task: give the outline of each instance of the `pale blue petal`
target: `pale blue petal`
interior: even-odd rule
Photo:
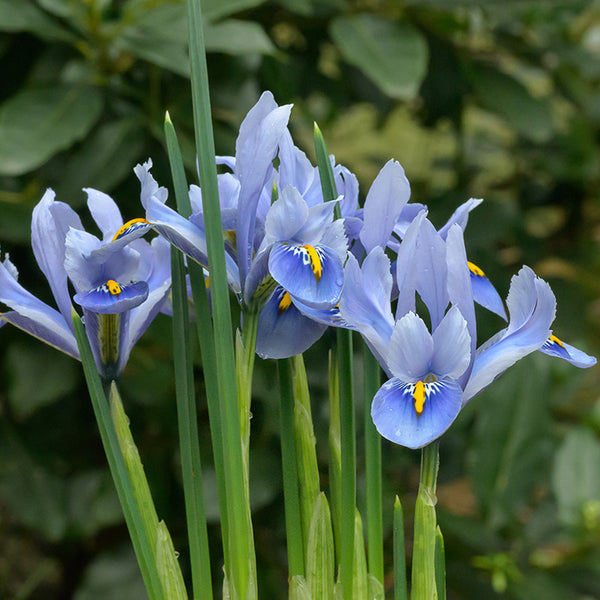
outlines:
[[[392,276],[390,270],[390,261],[381,248],[375,248],[365,259],[361,267],[353,255],[349,255],[344,271],[345,282],[339,304],[340,316],[354,327],[377,349],[380,354],[389,341],[394,325],[394,319],[391,311],[390,298],[392,283]]]
[[[394,227],[393,233],[400,239],[404,239],[405,236],[408,229],[416,217],[423,211],[426,215],[428,211],[427,206],[420,203],[411,202],[405,205]],[[399,243],[394,236],[391,236],[388,245],[392,250],[397,251],[398,245]]]
[[[264,303],[271,294],[278,283],[273,278],[269,270],[269,258],[272,246],[256,256],[253,262],[245,282],[244,293],[244,300],[247,306]]]
[[[304,200],[299,193],[294,187],[288,186],[280,191],[279,198],[273,203],[266,216],[265,229],[265,244],[271,244],[277,241],[285,241],[292,240],[296,234],[306,222],[309,214],[309,209]]]
[[[320,246],[310,247],[283,244],[278,242],[272,246],[269,258],[269,270],[273,278],[294,297],[307,304],[316,308],[330,308],[338,302],[344,282],[342,265],[337,254],[328,248]]]
[[[87,193],[88,199],[87,204],[91,214],[103,235],[103,241],[110,241],[123,224],[123,221],[121,213],[117,205],[111,197],[100,191],[90,188],[84,188],[83,191]]]
[[[332,160],[332,163],[337,192],[341,196],[340,205],[340,210],[342,217],[354,216],[358,208],[359,185],[358,180],[355,175],[342,165],[335,165],[335,160]]]
[[[143,165],[138,164],[134,169],[134,172],[139,180],[141,185],[140,197],[143,207],[146,209],[151,198],[163,204],[165,203],[168,197],[168,190],[164,187],[159,187],[157,183],[149,171],[152,166],[152,160],[148,159]]]
[[[71,314],[72,306],[68,286],[67,274],[64,266],[65,258],[65,238],[70,228],[79,230],[83,229],[80,219],[70,206],[61,202],[54,201],[55,194],[52,190],[48,189],[33,211],[31,231],[31,239],[33,251],[38,265],[48,281],[57,306],[67,325],[71,328]]]
[[[293,239],[298,243],[302,243],[315,244],[319,243],[325,234],[327,228],[331,226],[333,219],[334,208],[339,199],[336,200],[318,204],[310,207],[308,215],[305,224],[298,230]]]
[[[322,202],[322,197],[318,172],[303,152],[295,146],[288,130],[286,129],[280,140],[278,156],[279,162],[279,189],[283,189],[289,185],[293,186],[298,190],[309,206]]]
[[[388,345],[385,354],[388,365],[393,375],[405,381],[414,382],[424,379],[431,371],[432,361],[434,353],[434,344],[432,336],[421,318],[414,313],[410,312],[396,322]]]
[[[510,319],[509,324],[502,337],[494,336],[494,343],[486,343],[483,350],[478,351],[469,380],[465,388],[465,403],[472,398],[519,359],[540,348],[550,336],[550,326],[554,319],[556,303],[554,296],[548,284],[534,275],[530,269],[524,268],[512,280],[509,295],[513,300],[509,304]],[[525,312],[530,314],[524,322],[523,316]],[[530,305],[534,308],[529,311]],[[515,323],[512,322],[515,314]]]
[[[335,253],[344,265],[347,255],[348,244],[345,231],[345,219],[339,219],[327,225],[318,243],[321,246],[327,247]]]
[[[467,224],[470,211],[480,205],[484,201],[481,199],[476,199],[472,198],[459,206],[444,226],[439,231],[440,236],[445,239],[452,225],[457,224],[464,230]]]
[[[467,323],[457,306],[453,306],[446,314],[440,324],[433,332],[434,353],[431,365],[431,372],[439,378],[446,377],[456,380],[464,373],[470,364],[471,354],[471,338],[468,331]]]
[[[327,327],[303,315],[293,304],[284,303],[285,309],[281,309],[281,302],[286,292],[281,288],[277,288],[260,313],[258,324],[256,347],[257,354],[263,358],[285,358],[302,353],[312,346],[323,334]]]
[[[413,386],[409,383],[393,378],[383,385],[374,397],[371,410],[371,415],[376,428],[383,437],[397,444],[413,449],[420,448],[427,445],[442,435],[449,427],[460,412],[462,396],[462,391],[459,385],[454,380],[441,380],[435,383],[424,404],[423,411],[420,416],[416,413],[412,394]]]
[[[488,278],[484,275],[482,275],[480,270],[474,271],[470,269],[470,274],[474,298],[475,302],[506,320],[507,318],[505,307],[499,294]]]
[[[553,336],[552,336],[540,347],[540,351],[551,356],[555,356],[563,359],[577,367],[582,368],[587,368],[595,365],[597,361],[595,357],[591,356],[569,344]]]
[[[363,215],[364,224],[360,234],[361,241],[368,252],[377,246],[386,247],[394,227],[403,209],[410,197],[410,186],[402,167],[397,161],[389,160],[381,170],[373,182],[365,201]]]

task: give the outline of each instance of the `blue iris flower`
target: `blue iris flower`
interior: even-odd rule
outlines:
[[[123,370],[132,347],[159,311],[169,292],[171,283],[169,245],[159,237],[149,243],[139,238],[151,227],[141,219],[124,224],[118,207],[109,196],[96,190],[86,189],[89,209],[103,236],[103,240],[85,231],[78,216],[67,204],[56,201],[54,192],[49,188],[35,208],[32,217],[32,246],[37,263],[48,281],[58,309],[52,308],[34,296],[19,284],[17,270],[7,257],[0,265],[0,301],[13,310],[0,314],[0,323],[10,323],[70,355],[79,358],[72,322],[73,302],[81,307],[87,333],[98,369],[104,378],[114,378]]]
[[[441,235],[421,212],[409,227],[398,250],[396,276],[399,293],[394,317],[391,304],[393,284],[390,261],[380,246],[373,247],[361,266],[353,256],[349,258],[345,272],[345,287],[340,301],[339,316],[361,333],[390,378],[375,395],[372,406],[372,418],[380,434],[393,442],[412,448],[423,447],[443,434],[455,419],[464,405],[519,359],[545,346],[552,335],[550,329],[555,313],[555,298],[549,286],[526,266],[513,278],[506,303],[509,315],[508,326],[476,349],[476,328],[471,273],[466,256],[461,225],[455,222]],[[591,366],[596,360],[565,345],[564,349],[578,366]],[[421,298],[427,309],[430,326],[416,313],[416,296]]]

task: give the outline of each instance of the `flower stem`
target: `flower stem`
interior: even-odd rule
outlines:
[[[435,441],[422,449],[421,457],[421,471],[419,489],[415,509],[415,522],[412,573],[412,600],[433,600],[437,595],[436,589],[435,568],[436,536],[437,529],[435,505],[437,501],[436,496],[436,486],[439,463],[439,442]]]
[[[397,495],[396,496],[393,515],[393,559],[394,581],[394,600],[408,600],[406,574],[404,529],[402,505]]]

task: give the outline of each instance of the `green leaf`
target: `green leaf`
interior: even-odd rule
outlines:
[[[205,41],[207,52],[219,52],[232,55],[253,53],[264,54],[271,54],[275,53],[275,47],[260,24],[252,22],[231,19],[215,24],[207,25],[205,33]]]
[[[29,242],[31,234],[31,224],[32,206],[19,201],[6,201],[0,199],[0,213],[2,217],[0,220],[0,239],[4,242]]]
[[[54,402],[74,390],[79,381],[78,372],[78,366],[75,360],[43,344],[33,343],[16,343],[9,347],[6,358],[6,363],[10,379],[8,397],[12,410],[19,419],[26,419],[38,409]]]
[[[325,494],[322,491],[316,500],[309,530],[307,555],[306,559],[307,581],[312,598],[326,600],[333,600],[334,584],[334,553],[330,511]]]
[[[176,552],[169,532],[163,520],[158,523],[156,550],[156,563],[160,578],[164,588],[166,597],[170,600],[187,600],[188,597],[180,567],[177,558],[178,554]]]
[[[2,17],[0,20],[0,31],[13,32],[17,32],[24,31],[32,33],[41,38],[51,40],[58,40],[72,43],[76,41],[77,37],[67,29],[61,26],[33,3],[23,0],[0,0],[0,14]]]
[[[143,152],[144,134],[141,121],[135,117],[101,124],[85,142],[77,152],[71,154],[61,174],[61,179],[53,186],[59,199],[68,198],[71,205],[76,206],[75,198],[80,198],[82,204],[86,196],[80,191],[85,187],[95,188],[108,192],[124,179],[132,174],[132,168]]]
[[[203,17],[207,22],[211,22],[241,11],[259,6],[267,0],[202,0],[201,2]]]
[[[81,584],[74,596],[74,600],[121,600],[125,598],[129,600],[147,600],[147,596],[141,576],[132,551],[129,547],[124,547],[118,551],[102,554],[92,562],[86,570]]]
[[[598,468],[600,461],[600,442],[591,430],[578,427],[570,431],[561,445],[555,457],[552,475],[552,486],[558,505],[559,517],[564,524],[573,526],[583,522],[583,514],[586,504],[594,502],[600,503],[600,480],[597,476]]]
[[[502,116],[518,133],[535,142],[541,143],[549,140],[554,132],[551,108],[548,99],[533,97],[522,83],[492,66],[483,64],[473,64],[465,67],[464,71],[479,101],[485,108]]]
[[[11,175],[22,175],[40,166],[56,153],[69,147],[87,134],[99,117],[102,109],[102,95],[98,89],[87,87],[56,86],[47,88],[30,89],[20,92],[6,101],[0,108],[0,174]]]
[[[488,388],[475,401],[479,406],[479,414],[470,458],[471,476],[475,494],[486,517],[492,527],[499,527],[505,524],[526,506],[534,486],[548,476],[548,463],[552,450],[550,435],[551,425],[547,363],[543,363],[543,357],[533,355],[521,360]]]
[[[330,27],[330,33],[346,61],[362,70],[382,91],[392,98],[409,99],[416,95],[426,72],[428,53],[426,41],[420,32],[410,24],[396,22],[381,16],[366,14],[360,14],[355,16],[335,18]]]

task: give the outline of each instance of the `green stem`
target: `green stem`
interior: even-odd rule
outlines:
[[[422,449],[421,457],[421,471],[419,489],[415,509],[415,522],[412,573],[412,600],[432,600],[436,598],[435,561],[436,535],[437,528],[435,507],[436,501],[436,486],[439,463],[439,442],[435,441]]]
[[[380,386],[380,366],[366,345],[363,344],[364,386],[364,419],[365,441],[365,472],[366,506],[369,573],[375,577],[380,583],[384,584],[382,506],[382,472],[381,449],[381,438],[374,425],[371,415],[371,405],[373,398]]]
[[[394,506],[393,521],[393,559],[394,581],[394,600],[408,600],[406,574],[405,542],[404,535],[404,527],[402,506],[397,495]]]
[[[280,387],[280,398],[281,444],[283,479],[288,561],[288,577],[291,578],[296,575],[304,575],[304,559],[298,477],[294,428],[294,399],[292,377],[292,359],[278,360],[278,368]]]
[[[133,489],[119,444],[101,379],[98,373],[83,323],[77,314],[73,311],[73,324],[85,377],[102,442],[125,518],[146,588],[150,600],[163,600],[163,591],[155,565],[152,549],[156,542],[149,540],[141,515],[136,509],[136,503]]]

